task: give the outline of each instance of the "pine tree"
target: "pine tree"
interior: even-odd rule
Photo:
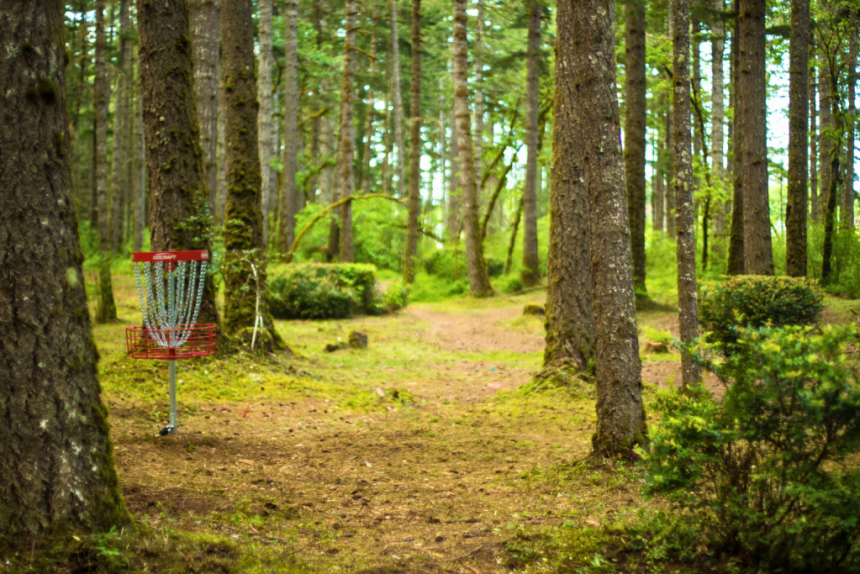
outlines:
[[[297,59],[298,47],[298,0],[287,0],[285,14],[285,37],[284,76],[285,80],[284,101],[284,147],[281,203],[279,237],[279,251],[287,254],[293,242],[295,230],[295,216],[299,202],[296,182],[297,160],[297,148],[296,144],[298,127],[298,63]],[[314,118],[314,136],[318,131],[318,118]]]
[[[420,130],[421,124],[420,106],[421,96],[421,12],[420,0],[412,0],[412,55],[410,116],[410,156],[407,237],[404,258],[404,279],[406,283],[412,283],[415,272],[414,258],[417,251],[419,228],[419,219],[421,207],[420,186],[421,177],[420,170],[421,140]]]
[[[810,9],[809,0],[793,0],[791,4],[791,18],[790,51],[789,158],[786,221],[786,271],[789,276],[807,277],[807,214],[808,154],[807,150],[808,126],[808,49]]]
[[[538,152],[537,145],[541,32],[541,7],[537,1],[531,0],[528,4],[528,31],[525,135],[527,151],[526,176],[523,195],[524,219],[523,255],[521,276],[524,285],[531,286],[540,283],[537,228],[537,185],[538,171],[537,156]]]
[[[347,0],[345,4],[346,18],[346,27],[343,54],[343,75],[341,101],[340,143],[339,156],[340,182],[340,199],[352,197],[353,187],[353,168],[354,134],[353,119],[355,88],[354,84],[355,64],[355,37],[357,8],[355,0]],[[339,258],[341,262],[354,262],[354,243],[352,221],[352,201],[347,201],[341,208],[339,247]]]
[[[646,61],[645,4],[640,0],[634,0],[625,4],[625,48],[626,52],[625,69],[625,98],[626,102],[624,156],[627,199],[628,204],[633,265],[634,281],[639,290],[645,291],[645,216],[646,194],[645,184],[646,124],[647,109],[646,94]]]

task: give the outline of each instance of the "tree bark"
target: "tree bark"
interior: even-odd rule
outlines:
[[[733,119],[731,133],[732,163],[732,218],[730,230],[730,235],[727,274],[732,275],[740,275],[745,273],[744,250],[744,226],[743,221],[744,207],[743,170],[744,172],[743,149],[741,138],[744,127],[741,123],[738,111],[740,75],[739,18],[736,18],[732,35],[731,47],[732,61],[732,99]],[[734,0],[734,11],[738,13],[740,0]]]
[[[397,197],[403,197],[404,193],[404,145],[402,125],[403,110],[400,83],[399,40],[397,29],[397,17],[396,0],[390,0],[391,12],[391,59],[393,111],[394,135],[394,140],[397,150],[397,161],[396,172],[397,178],[396,193]]]
[[[345,6],[346,14],[346,30],[344,44],[344,54],[340,134],[340,156],[339,163],[341,178],[340,198],[351,197],[353,189],[353,170],[354,134],[353,119],[354,101],[354,73],[355,63],[354,59],[356,18],[357,9],[355,0],[346,0]],[[354,262],[354,243],[352,223],[352,201],[347,201],[341,209],[339,256],[341,262]]]
[[[297,210],[297,190],[296,181],[297,163],[296,158],[297,154],[298,78],[298,62],[297,58],[298,48],[298,0],[286,0],[285,21],[285,65],[284,76],[285,80],[284,99],[284,146],[279,244],[279,252],[287,253],[294,239],[295,229],[295,217]],[[319,126],[316,117],[314,126]],[[318,135],[316,144],[318,153]],[[316,154],[312,153],[316,159]]]
[[[96,310],[96,322],[103,323],[117,319],[110,269],[111,259],[110,228],[107,177],[107,116],[110,86],[105,61],[106,40],[105,35],[104,0],[96,0],[96,40],[94,92],[95,122],[94,138],[95,156],[94,163],[97,204],[97,220],[100,256],[99,269],[99,297]]]
[[[589,372],[594,357],[595,339],[588,213],[584,165],[584,151],[579,137],[581,100],[578,94],[573,59],[577,54],[574,44],[575,35],[574,2],[559,2],[557,12],[555,83],[552,162],[550,181],[550,224],[547,269],[546,332],[544,359],[544,368],[554,362],[568,359],[573,360],[582,372]]]
[[[521,197],[517,205],[517,209],[515,215],[514,220],[512,224],[504,271],[504,275],[508,275],[510,273],[512,266],[512,258],[519,226],[522,217],[523,209],[523,198]],[[549,362],[546,360],[545,364]]]
[[[693,206],[693,165],[691,151],[691,126],[690,71],[687,58],[673,58],[673,92],[675,163],[674,193],[676,197],[677,215],[677,260],[678,264],[677,279],[680,315],[679,319],[681,342],[692,346],[698,337],[698,321],[697,298],[695,222]],[[672,0],[671,13],[674,23],[673,49],[675,54],[687,54],[690,49],[690,11],[689,0]],[[685,389],[689,389],[701,383],[701,372],[699,367],[687,353],[682,355],[682,384]],[[708,247],[704,244],[705,254]]]
[[[272,69],[274,62],[272,51],[272,0],[258,0],[259,13],[258,28],[259,52],[257,91],[257,97],[259,108],[257,119],[258,123],[258,142],[260,158],[261,180],[261,200],[263,249],[268,250],[271,215],[273,204],[274,188],[278,176],[271,166],[271,162],[273,146],[273,126]]]
[[[855,193],[854,187],[855,173],[855,138],[857,117],[856,102],[857,65],[858,51],[858,35],[860,35],[860,7],[852,11],[849,30],[849,49],[847,83],[848,81],[848,118],[852,120],[846,122],[846,173],[842,207],[842,228],[854,229],[854,211]]]
[[[363,193],[368,193],[372,184],[371,179],[371,159],[373,150],[372,145],[374,123],[375,107],[374,92],[372,84],[368,86],[366,94],[366,103],[364,137],[364,147],[362,155],[362,163],[360,171],[360,188]],[[377,36],[372,33],[370,41],[369,75],[372,79],[376,75],[377,40]],[[376,27],[376,13],[375,9],[370,17],[371,27]]]
[[[133,251],[141,251],[143,244],[143,235],[146,224],[146,200],[147,194],[146,185],[145,140],[143,124],[143,92],[142,87],[139,83],[135,100],[135,108],[134,119],[135,123],[134,146],[135,177],[133,184],[134,199],[133,204],[134,213],[133,218]],[[140,70],[140,60],[137,56],[138,68]]]
[[[817,89],[816,70],[813,57],[809,63],[809,120],[809,216],[816,224],[819,218],[818,195],[818,138],[816,121],[817,115],[817,104],[816,99]],[[815,53],[814,33],[810,32],[809,41],[809,52]]]
[[[414,261],[417,251],[419,228],[419,219],[421,208],[420,183],[421,127],[421,111],[420,107],[421,93],[421,9],[420,0],[412,0],[412,48],[411,52],[412,66],[411,72],[410,131],[410,156],[408,213],[407,234],[403,268],[404,280],[407,284],[411,284],[415,275],[415,266]]]
[[[254,326],[256,319],[255,303],[257,294],[250,265],[245,259],[255,259],[259,267],[259,288],[265,295],[265,252],[262,235],[261,182],[257,129],[258,102],[254,71],[255,67],[253,23],[253,6],[251,0],[222,0],[221,34],[222,38],[222,79],[224,86],[224,120],[225,134],[226,196],[224,234],[225,257],[223,267],[225,297],[223,325],[229,335]],[[281,343],[262,295],[262,314],[266,330],[274,345],[279,347]],[[245,285],[251,285],[250,291],[243,289]]]
[[[634,283],[637,288],[644,292],[646,275],[645,230],[646,187],[645,182],[646,125],[647,113],[646,90],[646,64],[645,3],[639,0],[634,0],[625,4],[625,49],[626,53],[625,68],[625,99],[626,103],[624,153],[627,201],[628,202]]]
[[[474,84],[475,94],[475,162],[478,187],[479,204],[484,190],[481,184],[483,180],[483,163],[482,159],[483,153],[484,125],[483,63],[484,41],[484,0],[476,0],[477,10],[475,41],[475,80]],[[532,60],[528,59],[529,65]]]
[[[644,405],[642,401],[641,363],[639,359],[632,263],[622,150],[620,146],[620,119],[616,91],[614,28],[615,5],[613,0],[581,0],[574,5],[572,59],[580,130],[577,135],[582,154],[589,215],[593,306],[595,322],[595,370],[597,385],[597,428],[593,441],[595,454],[633,458],[633,447],[647,443],[647,431]]]
[[[524,233],[521,278],[525,286],[538,285],[540,281],[537,228],[537,179],[538,175],[537,154],[538,109],[540,62],[541,30],[541,7],[537,1],[531,0],[528,5],[528,36],[525,130],[525,142],[527,150],[526,173],[523,198],[524,210]]]
[[[216,199],[218,182],[217,171],[218,167],[217,156],[219,100],[220,54],[220,20],[221,0],[189,0],[191,24],[191,43],[193,52],[195,100],[200,130],[199,138],[203,156],[204,181],[208,195],[208,203],[212,214],[219,218]]]
[[[723,68],[725,41],[725,25],[721,18],[715,17],[712,24],[712,39],[711,43],[712,61],[711,120],[711,150],[712,170],[718,185],[725,180],[724,159],[724,91]],[[724,244],[726,236],[726,202],[719,201],[713,206],[714,212],[714,235],[720,240],[711,242],[711,257],[713,261],[723,261],[725,254]],[[713,9],[721,14],[724,10],[724,0],[713,0]]]
[[[493,294],[483,253],[483,244],[480,236],[477,185],[472,143],[471,115],[469,109],[469,90],[467,81],[468,63],[467,59],[466,0],[454,0],[453,57],[455,114],[456,118],[459,149],[460,181],[463,197],[463,215],[465,232],[466,254],[470,291],[472,297],[487,297]]]
[[[834,118],[832,110],[832,105],[829,58],[827,53],[828,48],[824,41],[820,43],[818,57],[820,69],[818,78],[819,106],[819,183],[818,219],[824,221],[828,207],[828,195],[831,188],[832,180],[835,176],[831,169],[832,161]],[[824,26],[826,21],[822,18],[819,25]]]
[[[450,166],[448,188],[447,218],[446,227],[447,233],[446,238],[450,243],[455,244],[459,241],[460,236],[461,208],[462,191],[460,187],[459,142],[460,139],[458,134],[455,113],[452,109],[451,114],[451,138],[449,148],[450,157],[449,166]]]
[[[81,264],[83,260],[72,193],[70,136],[66,108],[64,18],[64,4],[58,0],[35,2],[0,0],[0,35],[9,49],[0,60],[0,252],[4,261],[0,269],[0,405],[0,555],[12,557],[23,550],[37,553],[50,538],[101,532],[131,522],[119,492],[106,409],[101,399],[97,370],[98,352],[93,341]],[[102,77],[104,81],[104,30],[103,3],[96,4]]]
[[[667,160],[665,165],[666,173],[665,218],[666,233],[671,242],[676,241],[676,209],[675,196],[672,191],[675,174],[674,173],[674,130],[673,126],[674,118],[673,105],[671,95],[668,104],[668,111],[665,117],[666,147]],[[671,17],[667,13],[667,28],[669,37],[672,38],[674,33],[673,30],[674,25]],[[672,0],[667,0],[667,6],[670,5]],[[674,55],[672,55],[672,60],[674,60]]]
[[[807,237],[808,133],[808,48],[810,5],[809,0],[792,0],[791,4],[789,118],[790,127],[788,153],[789,159],[786,216],[786,271],[789,276],[807,277]]]
[[[116,71],[116,93],[113,136],[113,149],[110,188],[110,220],[111,254],[116,255],[122,239],[121,235],[122,227],[122,198],[126,182],[123,176],[123,167],[125,163],[124,150],[122,144],[124,132],[128,129],[125,106],[127,85],[125,81],[128,51],[130,47],[125,36],[130,25],[128,5],[127,0],[120,0],[120,21],[119,42]]]

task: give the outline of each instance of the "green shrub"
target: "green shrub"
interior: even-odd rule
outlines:
[[[267,283],[267,294],[270,310],[274,317],[284,319],[302,318],[307,319],[342,318],[354,313],[372,313],[377,310],[378,304],[375,300],[375,266],[360,264],[300,264],[286,266],[269,277]]]
[[[739,328],[735,351],[719,365],[696,357],[705,368],[716,374],[728,389],[720,403],[703,389],[697,393],[665,392],[657,399],[662,421],[652,432],[652,450],[647,459],[650,468],[649,493],[666,495],[678,514],[702,534],[702,545],[718,555],[721,551],[738,557],[748,565],[781,572],[856,572],[860,565],[860,471],[855,467],[860,448],[860,384],[855,364],[846,357],[846,347],[855,344],[860,332],[853,324],[822,329],[797,326],[759,329]]]
[[[503,292],[508,294],[515,293],[522,291],[524,286],[521,278],[517,275],[511,275],[506,281],[502,290]]]
[[[385,293],[384,300],[385,306],[389,312],[394,312],[407,307],[409,290],[407,285],[402,280],[398,279],[390,284]]]
[[[815,281],[801,278],[760,276],[738,276],[719,283],[711,283],[703,285],[698,319],[709,333],[709,340],[724,346],[724,350],[730,349],[738,339],[737,328],[741,326],[762,327],[766,325],[776,327],[791,325],[811,325],[817,322],[823,309],[823,294]]]
[[[457,281],[467,278],[467,264],[464,249],[457,247],[444,247],[431,253],[423,259],[423,267],[427,273],[451,281]],[[491,256],[485,256],[485,262],[487,266],[488,276],[493,277],[500,276],[504,270],[504,261]]]

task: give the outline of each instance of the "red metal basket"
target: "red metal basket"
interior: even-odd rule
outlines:
[[[126,328],[127,354],[131,358],[146,359],[172,360],[206,356],[216,353],[217,328],[216,324],[196,324],[190,328],[188,340],[179,348],[163,348],[154,339],[154,333],[158,333],[162,339],[178,339],[189,330],[186,326],[173,329],[149,329],[139,326]]]

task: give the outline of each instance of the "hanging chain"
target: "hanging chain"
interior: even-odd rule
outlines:
[[[165,262],[139,262],[134,265],[135,277],[144,326],[152,340],[161,348],[179,348],[189,340],[201,306],[206,279],[207,261],[181,261],[172,264],[173,269],[168,268],[165,275]]]

